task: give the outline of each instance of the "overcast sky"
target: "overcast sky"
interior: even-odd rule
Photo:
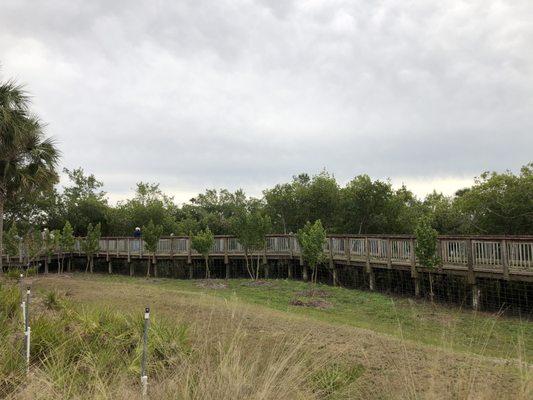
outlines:
[[[157,1],[50,0],[44,1],[0,0],[0,80],[13,77],[26,84],[34,99],[35,110],[48,123],[47,132],[56,138],[62,151],[62,167],[81,167],[102,179],[113,200],[128,196],[138,180],[157,182],[180,202],[209,187],[244,188],[249,194],[259,195],[262,189],[302,172],[315,173],[326,167],[342,183],[363,172],[375,178],[390,178],[395,186],[404,182],[420,196],[434,188],[450,193],[468,184],[483,170],[516,170],[533,158],[533,0],[290,1],[163,0]]]

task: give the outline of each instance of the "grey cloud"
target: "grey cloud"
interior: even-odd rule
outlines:
[[[205,186],[259,188],[302,171],[316,172],[325,166],[343,180],[365,171],[374,177],[403,177],[424,178],[474,175],[486,169],[514,169],[531,160],[533,117],[533,53],[528,50],[533,39],[533,3],[527,0],[503,1],[396,2],[340,1],[179,1],[138,2],[124,1],[55,1],[50,2],[8,1],[0,4],[0,60],[3,76],[14,76],[27,83],[35,97],[36,108],[49,124],[49,132],[59,140],[67,167],[81,165],[104,179],[108,191],[125,192],[141,179],[161,182],[175,190],[202,190]]]

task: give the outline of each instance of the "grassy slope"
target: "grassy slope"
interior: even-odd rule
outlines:
[[[438,305],[433,306],[424,301],[415,301],[405,298],[394,298],[381,294],[319,285],[320,289],[328,291],[332,295],[326,299],[335,305],[330,309],[318,309],[290,306],[289,301],[297,297],[297,293],[309,288],[308,284],[296,281],[275,280],[272,287],[257,286],[253,287],[242,285],[248,280],[228,280],[228,289],[202,289],[194,281],[158,279],[157,285],[179,292],[181,296],[201,292],[227,299],[236,297],[246,302],[266,306],[273,309],[310,317],[326,322],[344,324],[388,334],[426,344],[442,346],[455,350],[503,358],[521,358],[533,362],[533,323],[486,313],[476,313],[472,311]],[[98,279],[153,285],[153,281],[146,281],[127,277],[115,276],[113,277],[99,277]]]
[[[379,294],[328,287],[321,287],[333,295],[327,299],[335,305],[332,309],[320,310],[289,306],[287,302],[309,286],[301,282],[273,281],[274,287],[248,287],[241,284],[248,281],[231,280],[227,289],[202,289],[197,286],[198,282],[160,279],[152,280],[119,276],[87,276],[80,274],[73,277],[57,277],[39,278],[32,283],[42,297],[51,289],[62,291],[72,304],[97,307],[107,306],[122,312],[138,312],[147,304],[151,305],[155,316],[171,323],[175,322],[190,324],[191,345],[209,349],[200,366],[197,362],[181,364],[184,368],[197,368],[199,375],[208,378],[204,392],[195,392],[182,380],[191,370],[181,371],[171,380],[152,389],[161,391],[160,398],[166,398],[165,389],[174,394],[178,389],[187,394],[183,398],[207,398],[205,393],[213,393],[212,398],[311,398],[309,392],[303,397],[287,394],[277,394],[271,378],[264,372],[278,369],[292,353],[279,348],[273,361],[269,355],[277,346],[304,341],[313,352],[312,359],[320,363],[339,362],[355,370],[358,377],[355,387],[350,386],[351,394],[330,398],[353,398],[353,392],[360,398],[434,398],[527,399],[533,392],[532,372],[530,367],[484,357],[472,357],[472,352],[490,356],[518,358],[531,360],[532,342],[532,323],[506,318],[414,302],[407,299],[395,299]],[[289,368],[299,373],[286,377],[287,382],[309,380],[309,372],[297,358]],[[263,396],[254,388],[260,386],[268,381],[268,396]],[[239,350],[229,350],[237,340]],[[244,387],[250,391],[247,395],[241,394]]]

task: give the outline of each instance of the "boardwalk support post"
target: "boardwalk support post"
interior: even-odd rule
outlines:
[[[108,263],[108,273],[110,274],[114,273],[112,271],[112,262],[109,258]]]
[[[477,312],[480,308],[481,293],[481,289],[477,284],[473,284],[472,286],[471,284],[472,294],[472,308]]]
[[[302,277],[305,282],[309,281],[308,280],[308,268],[306,264],[303,264],[302,267]]]
[[[338,273],[337,269],[335,265],[333,265],[332,270],[333,287],[334,286],[338,286]]]
[[[467,270],[468,268],[467,276],[467,280],[471,290],[472,296],[472,307],[475,311],[479,310],[480,304],[481,291],[476,283],[476,279],[474,269],[474,262],[473,245],[471,239],[466,239],[466,248]]]

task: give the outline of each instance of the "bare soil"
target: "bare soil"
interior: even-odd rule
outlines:
[[[333,307],[332,303],[323,299],[315,298],[316,299],[304,300],[298,299],[294,299],[289,302],[290,305],[314,308],[323,309],[329,309]]]
[[[301,291],[296,293],[297,296],[308,297],[315,297],[326,298],[331,296],[331,293],[325,290],[321,289],[309,289],[307,290]]]
[[[207,289],[213,289],[217,290],[222,289],[227,289],[228,285],[225,283],[220,281],[214,280],[204,280],[196,282],[196,286],[200,288]]]
[[[269,287],[273,286],[273,283],[271,282],[259,280],[252,280],[254,281],[245,282],[241,284],[241,286],[256,287]]]

